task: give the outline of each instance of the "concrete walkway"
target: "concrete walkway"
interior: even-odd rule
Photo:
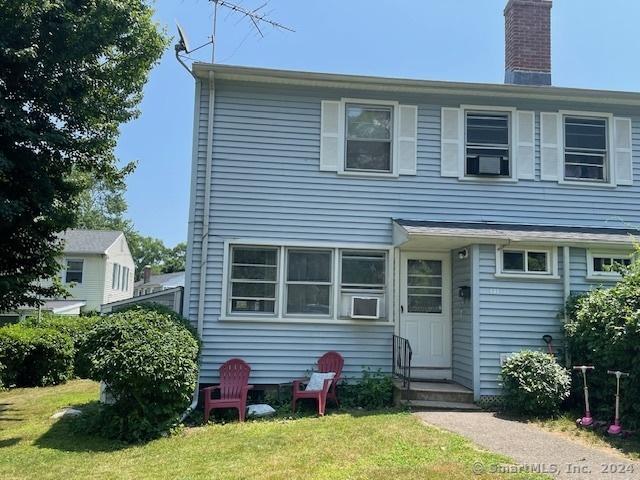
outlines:
[[[518,468],[522,471],[536,471],[550,474],[555,478],[571,480],[586,479],[610,479],[615,480],[640,479],[640,463],[631,461],[620,455],[579,443],[557,434],[547,432],[535,426],[500,418],[489,412],[429,411],[414,414],[428,424],[463,435],[485,449],[508,456],[514,460],[517,466],[474,464],[474,473],[513,472],[513,468]]]

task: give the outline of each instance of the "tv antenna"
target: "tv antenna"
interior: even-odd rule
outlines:
[[[293,28],[287,26],[268,18],[270,12],[264,12],[263,9],[269,4],[266,2],[252,10],[227,0],[210,0],[214,5],[212,28],[212,34],[209,41],[191,50],[184,30],[176,21],[179,38],[178,42],[175,46],[176,57],[180,64],[185,68],[193,75],[191,71],[182,58],[181,53],[189,54],[198,50],[208,45],[212,45],[211,63],[215,63],[215,49],[217,41],[216,33],[217,21],[217,11],[219,6],[228,9],[232,15],[234,13],[241,15],[241,20],[246,17],[250,20],[255,31],[263,38],[264,34],[259,25],[269,25],[274,28],[291,32],[296,32]]]

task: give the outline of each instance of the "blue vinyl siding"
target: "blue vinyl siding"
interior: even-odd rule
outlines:
[[[571,289],[572,293],[585,292],[600,287],[610,287],[616,282],[608,281],[587,279],[587,250],[584,248],[571,248],[570,256],[571,258]],[[607,249],[598,248],[597,250],[601,251]]]
[[[557,346],[562,342],[562,321],[557,316],[562,310],[564,302],[563,280],[514,279],[496,278],[496,248],[492,245],[480,245],[480,311],[479,316],[480,330],[480,396],[495,395],[499,393],[500,354],[516,352],[525,349],[541,350],[546,347],[541,337],[546,334],[552,335]],[[562,272],[562,250],[559,249],[559,271]]]
[[[636,209],[640,195],[640,118],[633,117],[634,187],[598,188],[539,181],[539,148],[536,147],[536,181],[500,182],[464,182],[440,176],[440,107],[467,103],[492,105],[492,98],[442,97],[331,89],[288,87],[218,81],[216,85],[214,125],[208,126],[208,87],[202,83],[196,117],[191,203],[189,219],[185,312],[193,321],[197,319],[206,161],[212,162],[210,215],[204,313],[204,345],[202,381],[214,381],[219,363],[232,356],[244,357],[254,364],[254,383],[277,383],[293,379],[310,367],[320,353],[336,347],[347,357],[346,375],[357,375],[363,366],[390,370],[392,326],[269,324],[220,321],[223,247],[223,240],[237,238],[261,240],[344,242],[391,244],[393,218],[424,220],[485,221],[609,227],[640,223],[640,210]],[[417,175],[394,178],[360,178],[319,171],[320,125],[320,103],[322,99],[334,100],[342,97],[390,99],[418,106],[418,152]],[[495,392],[499,353],[527,346],[539,348],[543,333],[555,335],[560,331],[555,316],[562,302],[562,281],[537,284],[494,279],[492,268],[493,247],[482,246],[480,293],[481,307],[481,374],[483,395]],[[454,362],[457,378],[468,383],[470,370],[465,327],[469,313],[461,313],[454,326],[454,347],[460,351]],[[598,111],[599,105],[516,101],[509,106],[536,111],[536,145],[539,145],[539,112],[563,109]],[[207,133],[213,128],[213,158],[207,160]],[[634,114],[622,105],[615,114]],[[460,265],[460,279],[469,273]],[[498,288],[502,294],[491,294],[491,288]]]
[[[473,357],[472,332],[474,292],[472,292],[472,298],[461,298],[458,294],[458,289],[463,286],[472,287],[472,265],[471,248],[467,247],[469,255],[466,259],[460,259],[456,253],[461,249],[453,250],[452,255],[452,281],[453,285],[452,298],[452,335],[453,347],[452,351],[453,357],[453,380],[468,388],[473,388]]]

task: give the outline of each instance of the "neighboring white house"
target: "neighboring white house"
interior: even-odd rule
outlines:
[[[151,268],[147,266],[143,270],[143,278],[134,283],[134,296],[139,296],[157,292],[178,287],[184,287],[185,281],[185,271],[169,273],[155,275],[151,274]]]
[[[99,311],[102,304],[133,297],[134,271],[134,263],[124,233],[119,231],[81,230],[68,230],[60,236],[65,240],[65,244],[61,265],[60,278],[71,295],[68,299],[85,301],[82,311]]]

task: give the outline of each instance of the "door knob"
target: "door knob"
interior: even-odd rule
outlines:
[[[400,309],[401,309],[401,313],[404,313],[404,308],[401,304]]]

